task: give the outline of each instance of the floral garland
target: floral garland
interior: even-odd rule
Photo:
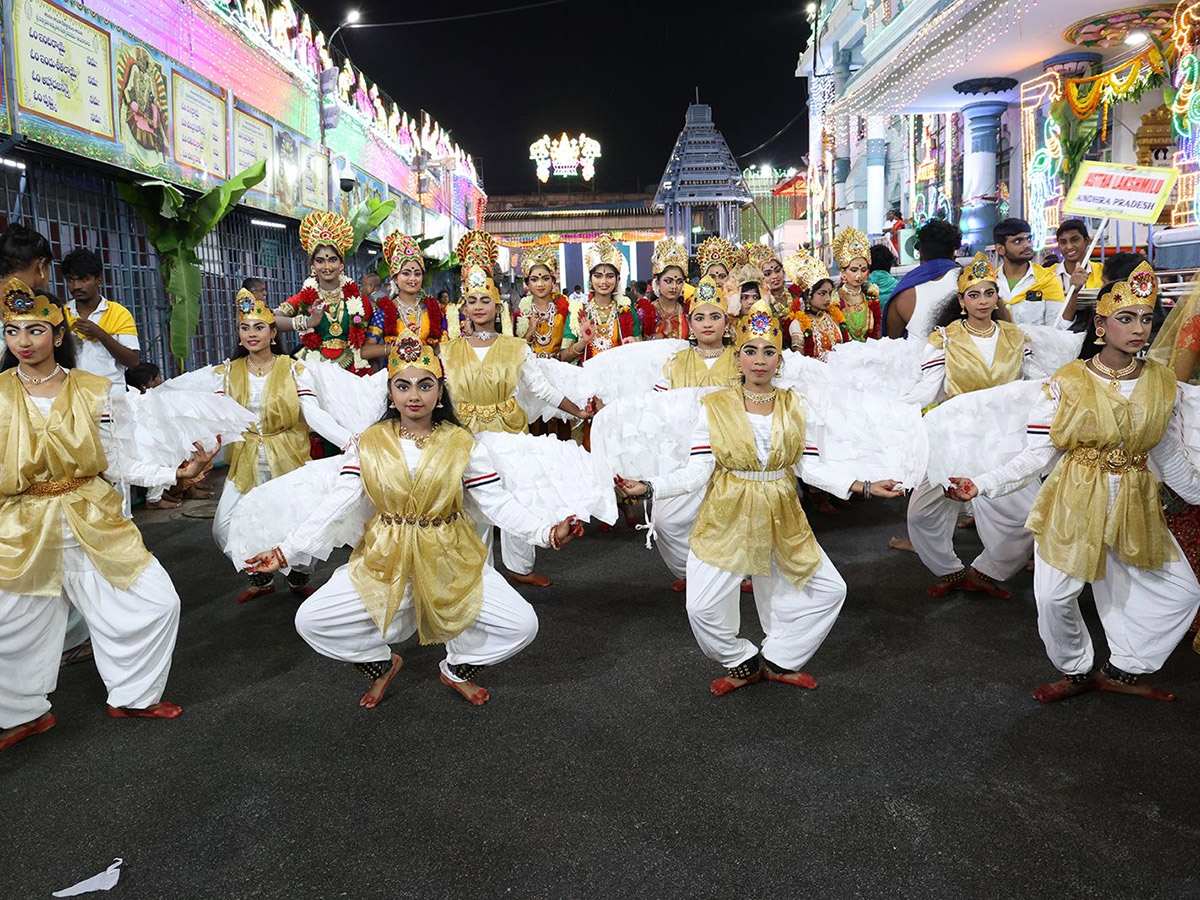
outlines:
[[[619,328],[619,338],[633,336],[633,314],[628,299],[617,300],[614,295],[614,303],[617,309],[617,320]],[[571,307],[569,323],[572,334],[577,335],[581,334],[583,315],[588,304],[592,302],[594,294],[589,292],[587,301],[574,303]]]
[[[524,338],[527,334],[533,312],[533,298],[531,294],[526,294],[519,300],[515,326],[515,333],[517,337]],[[568,316],[570,304],[567,298],[560,291],[556,290],[551,295],[550,301],[556,308],[556,315]]]
[[[368,367],[359,352],[366,342],[366,329],[370,319],[369,305],[362,296],[356,283],[342,274],[339,285],[350,323],[347,339],[353,362],[351,368],[364,369]],[[298,313],[303,315],[321,299],[315,276],[309,276],[303,283],[302,288],[295,298]],[[319,351],[331,360],[336,360],[344,353],[340,348],[331,356],[323,347],[324,341],[315,329],[304,333],[301,338],[301,344],[310,350]]]
[[[824,358],[824,353],[817,348],[812,319],[806,311],[800,310],[794,314],[794,320],[800,325],[804,341],[803,355],[814,358]],[[843,312],[838,304],[832,303],[828,309],[829,314],[838,327],[842,342],[848,342],[850,339],[845,319]]]

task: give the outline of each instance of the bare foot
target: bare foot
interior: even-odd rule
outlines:
[[[271,584],[263,586],[252,586],[243,591],[235,599],[236,603],[243,604],[259,597],[275,593],[275,586]]]
[[[1141,697],[1146,699],[1170,702],[1176,699],[1176,695],[1151,684],[1140,681],[1134,684],[1125,684],[1111,678],[1101,670],[1096,672],[1092,677],[1093,686],[1099,691],[1124,694]]]
[[[522,584],[538,587],[544,587],[551,586],[553,582],[546,576],[539,573],[518,574],[509,571],[508,576],[511,581]]]
[[[393,653],[391,659],[393,664],[389,671],[379,678],[374,680],[371,687],[360,699],[360,706],[369,709],[375,708],[381,701],[387,688],[395,674],[401,669],[403,661],[400,655]]]
[[[754,592],[752,579],[748,578],[742,580],[740,587],[740,591],[743,593],[747,593],[751,594]]]
[[[161,500],[150,502],[149,500],[145,505],[147,510],[168,510],[181,508],[182,502],[164,496]]]
[[[171,719],[181,716],[182,708],[175,704],[165,701],[161,701],[148,707],[140,708],[106,706],[107,714],[114,718],[138,718]]]
[[[670,587],[670,590],[677,593],[686,591],[686,579],[682,578],[678,578],[673,581]]]
[[[1044,703],[1052,703],[1078,695],[1092,690],[1094,686],[1092,680],[1072,681],[1066,678],[1062,679],[1040,685],[1033,691],[1033,698]]]
[[[43,733],[53,727],[56,723],[56,719],[52,712],[47,711],[37,718],[29,722],[8,729],[0,730],[0,751],[9,748],[20,741],[37,734]]]
[[[911,540],[907,537],[895,537],[889,538],[888,546],[893,549],[909,552],[916,552]]]
[[[439,673],[439,677],[442,682],[453,689],[475,706],[484,706],[490,699],[490,695],[487,690],[471,681],[458,682],[449,678],[443,673]]]
[[[710,692],[716,696],[723,696],[745,686],[756,683],[762,679],[764,667],[760,665],[759,669],[745,679],[735,678],[727,675],[716,678],[710,683]]]
[[[815,689],[818,685],[816,679],[810,674],[803,672],[775,672],[768,666],[764,666],[764,677],[769,681],[788,684],[808,689]]]
[[[186,490],[182,496],[185,499],[198,500],[205,500],[212,499],[214,495],[214,491],[210,488],[194,485]]]

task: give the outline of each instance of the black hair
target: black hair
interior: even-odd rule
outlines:
[[[573,290],[575,292],[579,292],[581,289],[581,285],[578,284],[574,285]]]
[[[441,398],[440,405],[435,405],[432,416],[432,422],[435,426],[444,422],[459,427],[463,427],[457,416],[448,385],[443,377],[436,379],[441,390]],[[399,420],[401,416],[399,410],[390,403],[380,421]],[[391,378],[389,375],[388,384],[389,395],[391,388]]]
[[[821,285],[828,283],[830,285],[834,292],[836,292],[836,285],[832,278],[826,277],[817,280],[808,290],[806,294],[806,299],[811,297]]]
[[[924,260],[940,259],[953,259],[962,243],[963,237],[959,228],[945,220],[934,218],[920,228],[916,237],[916,243]]]
[[[1147,261],[1146,257],[1140,253],[1130,252],[1119,252],[1106,259],[1103,265],[1103,278],[1105,282],[1111,282],[1125,280],[1140,263]]]
[[[49,241],[39,232],[20,224],[10,224],[0,239],[0,277],[28,268],[37,259],[52,260],[53,254]]]
[[[252,292],[261,288],[265,288],[267,285],[264,279],[256,277],[247,277],[243,279],[241,288]]]
[[[153,362],[144,361],[126,370],[125,375],[126,382],[128,386],[144,393],[152,381],[161,375],[159,367]]]
[[[53,327],[53,331],[56,337],[62,335],[61,345],[54,348],[54,356],[56,363],[66,370],[76,368],[76,347],[73,334],[66,321],[65,309],[63,309],[63,321],[58,325]],[[2,358],[0,358],[0,371],[4,371],[14,367],[18,364],[17,358],[8,350],[6,341]],[[45,294],[48,298],[62,309],[64,304],[54,295]]]
[[[1079,359],[1087,360],[1097,355],[1100,349],[1095,343],[1097,335],[1096,326],[1096,318],[1098,314],[1094,308],[1087,310],[1085,336],[1078,356]],[[1097,307],[1102,299],[1113,290],[1115,282],[1110,281],[1098,290],[1096,303]],[[1120,256],[1136,256],[1139,254],[1116,254]]]
[[[1056,230],[1056,238],[1060,238],[1066,233],[1072,231],[1078,231],[1086,242],[1090,237],[1086,224],[1082,219],[1076,218],[1072,218],[1063,221]]]
[[[897,261],[895,256],[889,248],[882,244],[875,244],[871,246],[870,257],[870,263],[869,267],[870,271],[880,271],[889,272],[892,267],[896,265]]]
[[[1001,246],[1005,245],[1007,239],[1020,234],[1030,234],[1032,230],[1028,222],[1019,218],[1011,217],[1000,221],[993,227],[993,243]]]
[[[91,276],[100,279],[103,274],[103,261],[97,253],[84,248],[77,248],[66,255],[61,262],[61,270],[64,277],[78,277],[83,278]]]
[[[440,302],[442,295],[445,295],[447,299],[447,302],[450,302],[451,298],[450,290],[443,288],[438,293],[437,298]]]
[[[739,291],[744,291],[747,289],[752,287],[758,291],[761,299],[763,295],[763,289],[757,281],[749,281],[740,285]]]
[[[338,260],[344,263],[345,262],[345,258],[342,252],[335,246],[331,244],[319,244],[315,246],[310,254],[310,262],[314,261],[317,254],[323,249],[328,249],[333,251]]]

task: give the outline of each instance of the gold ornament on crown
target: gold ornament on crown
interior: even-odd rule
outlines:
[[[344,257],[353,245],[354,238],[353,229],[348,220],[335,213],[323,211],[309,214],[301,222],[299,233],[301,244],[306,254],[311,257],[317,247],[324,245],[334,246],[340,256]]]
[[[64,319],[63,307],[45,295],[36,293],[20,279],[10,277],[5,284],[3,298],[0,302],[0,319],[6,324],[17,322],[46,322],[55,327],[61,324]]]
[[[235,301],[238,322],[260,321],[272,326],[275,322],[274,312],[267,306],[256,298],[254,294],[246,288],[238,290]]]
[[[525,249],[521,256],[521,269],[524,277],[528,278],[533,268],[540,265],[546,267],[557,281],[559,271],[558,244],[536,244]]]
[[[782,262],[787,279],[805,291],[809,291],[819,280],[830,277],[828,269],[821,260],[811,255],[805,249],[801,248],[789,256]]]
[[[672,266],[679,268],[686,278],[688,270],[688,258],[686,250],[679,242],[670,238],[657,242],[652,257],[652,274],[656,277],[662,274],[665,269]]]
[[[384,257],[388,264],[391,274],[396,274],[408,262],[416,263],[424,273],[426,267],[423,255],[418,242],[415,238],[397,230],[388,235],[385,239],[383,247]]]
[[[779,254],[771,247],[759,242],[747,244],[746,251],[747,262],[761,269],[765,268],[767,262],[771,260],[780,261]]]
[[[782,351],[783,341],[783,333],[779,321],[772,313],[770,305],[766,300],[760,299],[753,304],[738,325],[736,345],[739,350],[745,344],[752,340],[763,339],[771,343],[778,350]]]
[[[996,269],[990,262],[984,252],[977,252],[968,266],[963,269],[959,276],[957,287],[959,293],[964,293],[974,285],[984,282],[996,283],[998,274]]]
[[[1142,262],[1134,270],[1126,281],[1115,282],[1110,291],[1096,304],[1096,314],[1102,317],[1109,317],[1124,308],[1144,306],[1153,307],[1158,297],[1159,285],[1157,277],[1152,267],[1146,262]]]
[[[861,258],[870,263],[870,243],[866,234],[853,228],[846,228],[835,236],[831,244],[832,251],[839,268],[845,269],[855,258]]]
[[[424,369],[440,379],[443,375],[443,369],[439,359],[431,347],[424,343],[405,325],[394,340],[389,341],[388,366],[389,378],[393,378],[401,371],[407,368]]]
[[[696,253],[697,262],[702,275],[706,275],[710,267],[718,263],[725,266],[727,273],[732,267],[733,249],[729,242],[717,235],[712,235],[704,240],[697,246]]]
[[[694,312],[702,306],[709,305],[716,307],[728,316],[729,313],[725,297],[712,276],[705,275],[699,282],[690,304],[689,313]]]
[[[601,233],[593,244],[589,246],[585,255],[586,269],[590,275],[598,266],[607,264],[616,269],[619,280],[624,270],[625,258],[620,249],[615,244],[611,235]]]

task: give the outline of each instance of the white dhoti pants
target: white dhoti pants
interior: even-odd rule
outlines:
[[[1007,580],[1021,570],[1029,560],[1033,547],[1033,535],[1024,527],[1041,485],[1036,482],[1012,493],[998,498],[978,497],[972,501],[972,509],[983,550],[971,565],[981,573],[999,581]],[[941,487],[931,484],[926,478],[910,496],[907,512],[908,535],[922,562],[934,575],[941,577],[961,570],[965,567],[953,547],[958,515],[967,505],[947,498]]]
[[[234,559],[227,551],[228,540],[232,519],[239,504],[247,495],[242,494],[227,477],[224,483],[213,520],[212,532],[214,541],[222,553],[229,557],[234,566],[239,569],[244,565],[244,560]],[[264,457],[260,454],[259,463],[257,467],[257,477],[256,486],[271,480],[272,475]],[[311,573],[316,566],[310,564],[291,566],[286,572]]]
[[[771,575],[752,575],[756,603],[765,638],[762,649],[763,657],[780,669],[797,670],[807,662],[825,639],[836,620],[846,595],[846,584],[822,549],[819,568],[801,590],[782,577],[772,559]],[[741,584],[745,574],[729,572],[704,562],[689,552],[686,568],[687,589],[686,608],[693,632],[703,653],[727,668],[735,667],[756,655],[759,649],[751,642],[739,637]]]
[[[1105,578],[1092,584],[1093,597],[1110,650],[1111,665],[1133,675],[1157,672],[1180,641],[1200,605],[1200,584],[1172,535],[1170,539],[1179,558],[1152,572],[1125,564],[1111,550],[1107,554]],[[1038,613],[1038,629],[1052,663],[1064,674],[1086,674],[1094,668],[1093,645],[1077,601],[1085,582],[1070,576],[1048,564],[1038,555],[1035,561],[1034,590]]]
[[[508,532],[501,529],[500,538],[501,558],[506,568],[514,574],[525,575],[532,573],[536,556],[536,547]],[[487,564],[494,567],[495,526],[479,513],[476,520],[476,532],[487,549]]]
[[[55,689],[69,608],[78,609],[90,629],[96,666],[108,690],[107,704],[116,707],[146,708],[161,700],[169,672],[179,624],[180,600],[165,570],[155,559],[128,590],[118,590],[102,576],[68,531],[63,556],[63,590],[59,597],[33,596],[0,591],[0,728],[9,728],[35,719],[51,708],[47,696]]]
[[[315,651],[332,659],[352,663],[380,662],[390,659],[390,644],[404,642],[416,632],[416,619],[410,582],[398,613],[383,634],[369,614],[351,580],[347,565],[335,571],[328,581],[299,607],[295,619],[297,631]],[[484,666],[495,665],[513,656],[531,643],[537,634],[538,620],[532,606],[519,595],[498,572],[486,565],[483,569],[483,603],[478,617],[466,630],[445,644],[447,652],[441,668],[448,677],[455,678],[446,665],[470,664]]]
[[[656,546],[667,567],[676,578],[685,579],[688,559],[690,534],[704,497],[704,492],[696,491],[673,497],[653,500],[653,521]]]

